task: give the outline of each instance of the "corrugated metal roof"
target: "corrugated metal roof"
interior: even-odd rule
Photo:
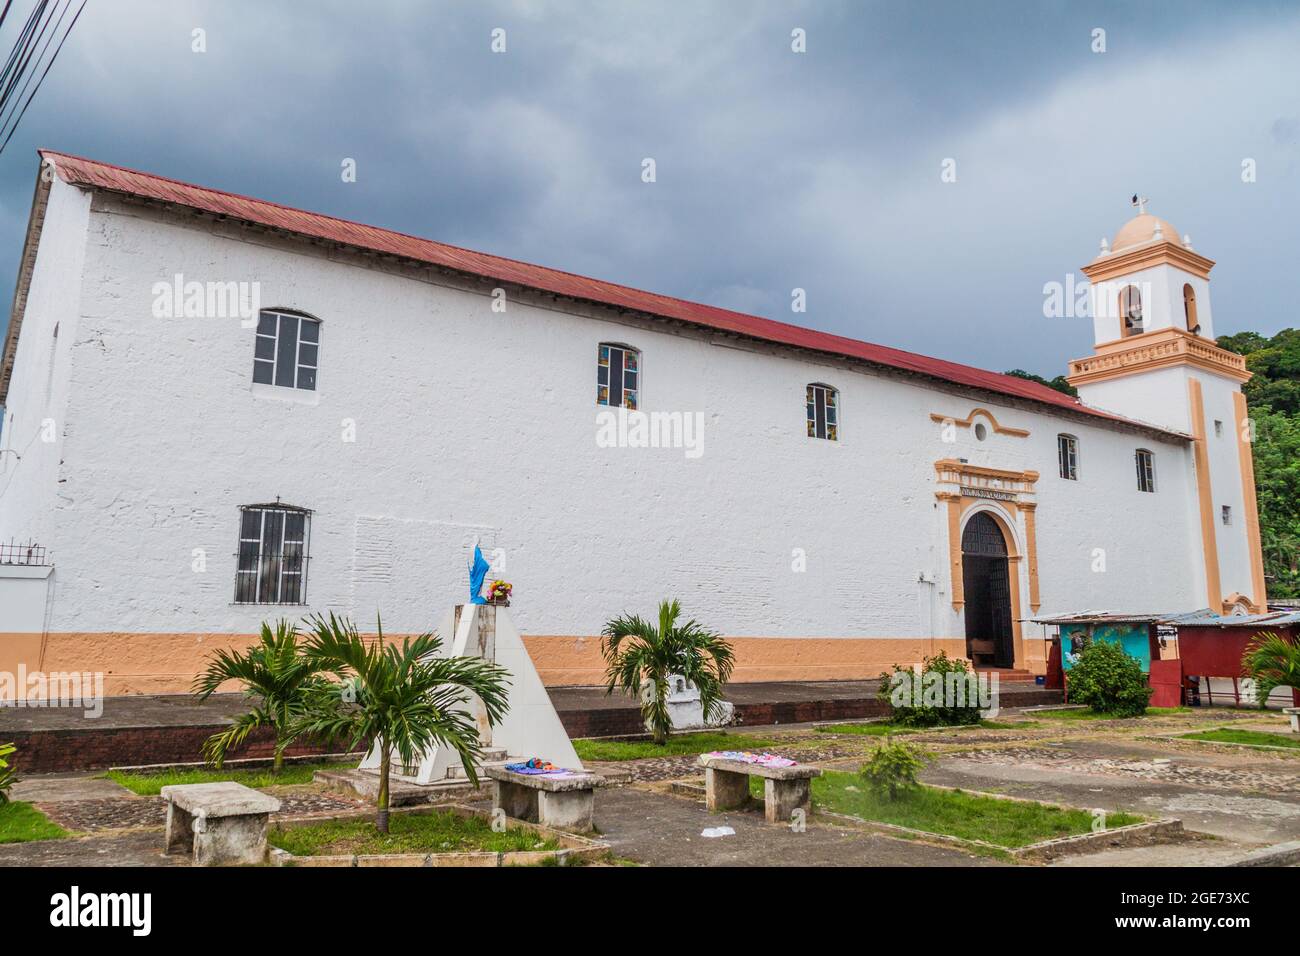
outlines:
[[[1300,625],[1300,610],[1294,611],[1276,611],[1262,614],[1244,615],[1219,615],[1211,614],[1207,616],[1181,615],[1170,619],[1166,622],[1178,626],[1233,627],[1266,628],[1275,626],[1284,627]]]
[[[61,179],[69,183],[173,204],[301,235],[410,259],[497,281],[775,343],[841,356],[1057,408],[1184,439],[1187,435],[1094,409],[1065,394],[1031,381],[759,317],[640,290],[540,266],[478,252],[422,238],[213,189],[50,150],[40,150],[41,157],[53,162]]]
[[[1203,621],[1212,621],[1220,616],[1213,611],[1206,608],[1187,612],[1178,613],[1158,612],[1131,612],[1097,611],[1087,610],[1031,619],[1036,623],[1049,624],[1105,624],[1134,623],[1188,624]]]

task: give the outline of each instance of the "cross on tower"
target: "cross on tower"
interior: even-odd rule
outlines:
[[[1149,201],[1149,198],[1145,197],[1140,197],[1136,194],[1133,194],[1131,201],[1131,205],[1138,209],[1138,215],[1146,215],[1146,205]]]

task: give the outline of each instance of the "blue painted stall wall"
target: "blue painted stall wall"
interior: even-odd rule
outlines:
[[[1071,643],[1074,637],[1086,637],[1090,632],[1094,640],[1119,644],[1128,655],[1138,660],[1143,673],[1150,673],[1150,647],[1147,624],[1090,625],[1086,624],[1070,624],[1061,626],[1063,670],[1068,671],[1072,665]]]

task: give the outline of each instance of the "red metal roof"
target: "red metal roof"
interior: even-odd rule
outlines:
[[[1069,396],[1032,381],[755,316],[662,295],[298,209],[49,150],[39,150],[42,157],[53,162],[62,180],[74,185],[112,191],[178,205],[315,238],[408,258],[476,276],[623,309],[632,310],[769,342],[852,358],[953,383],[1159,431],[1167,430],[1093,409]]]

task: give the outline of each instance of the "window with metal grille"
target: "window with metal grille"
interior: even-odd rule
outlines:
[[[806,386],[806,402],[807,436],[835,441],[838,436],[838,394],[835,388],[823,384],[814,383]]]
[[[235,604],[306,604],[305,587],[309,554],[310,511],[278,503],[242,506],[241,514],[235,595]]]
[[[1078,462],[1077,441],[1074,437],[1066,434],[1059,434],[1058,439],[1058,450],[1059,472],[1061,478],[1069,480],[1077,480],[1077,466]]]
[[[597,401],[599,405],[637,409],[639,390],[639,351],[624,345],[601,343],[598,352],[598,378]]]
[[[1232,523],[1232,513],[1231,506],[1223,505],[1221,508],[1221,516],[1222,524],[1229,527]]]
[[[260,313],[256,336],[253,383],[309,390],[315,390],[317,380],[320,338],[320,320],[293,313],[271,310],[264,310]]]
[[[1155,492],[1153,455],[1151,451],[1139,449],[1135,454],[1137,477],[1137,484],[1139,492]]]

